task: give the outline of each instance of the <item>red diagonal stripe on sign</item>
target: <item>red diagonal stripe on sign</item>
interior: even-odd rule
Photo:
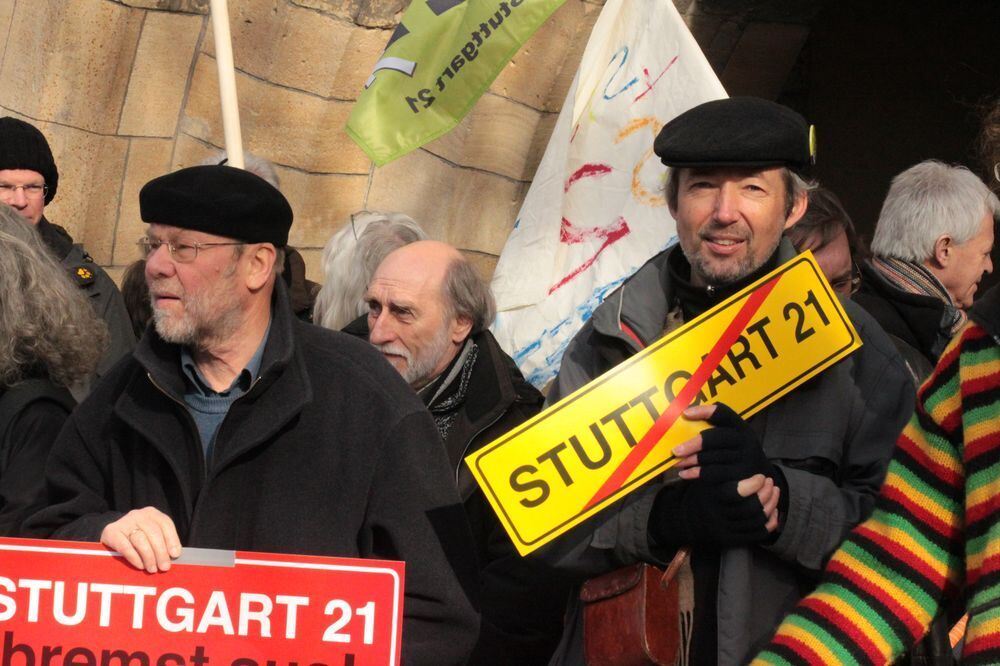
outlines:
[[[649,454],[696,396],[749,323],[780,279],[780,274],[752,292],[731,322],[684,386],[639,442],[633,448],[622,462],[584,507],[585,512],[619,490],[628,478]]]

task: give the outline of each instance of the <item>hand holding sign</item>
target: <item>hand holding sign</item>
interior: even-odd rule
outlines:
[[[775,479],[780,475],[764,454],[759,439],[748,423],[725,404],[691,407],[684,411],[684,417],[690,420],[704,420],[715,427],[706,430],[674,448],[672,453],[679,458],[677,465],[680,470],[679,477],[690,480],[701,478],[708,482],[715,483],[745,479],[758,474]]]
[[[810,254],[806,252],[695,319],[673,331],[508,434],[465,459],[521,554],[526,554],[558,536],[676,464],[679,457],[695,456],[683,476],[729,478],[733,503],[741,504],[737,484],[759,473],[780,485],[783,476],[770,465],[741,419],[714,423],[716,434],[700,440],[703,446],[717,436],[723,440],[698,451],[678,446],[696,439],[707,423],[680,416],[687,407],[724,402],[745,419],[861,347],[859,336]],[[759,511],[767,504],[776,488],[755,500]],[[773,515],[768,515],[766,525],[774,525]]]
[[[141,509],[133,510],[118,520],[108,524],[101,533],[101,543],[118,552],[134,567],[153,573],[170,570],[171,560],[181,556],[180,540],[173,522],[171,518],[153,507],[146,507]]]
[[[762,475],[756,475],[738,482],[712,483],[702,480],[678,483],[666,486],[658,493],[650,514],[648,530],[658,545],[678,547],[688,545],[733,546],[748,545],[765,541],[777,526],[774,515],[778,497],[772,480]],[[762,503],[762,497],[767,497],[767,504]]]

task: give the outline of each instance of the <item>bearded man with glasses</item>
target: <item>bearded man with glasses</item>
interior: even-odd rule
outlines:
[[[468,526],[435,423],[413,391],[371,345],[350,336],[304,323],[295,317],[280,273],[293,215],[282,193],[258,176],[234,167],[216,165],[185,168],[150,181],[140,192],[140,212],[149,229],[139,245],[147,251],[145,273],[155,319],[130,358],[115,366],[70,418],[53,447],[45,473],[50,505],[27,519],[27,535],[101,542],[151,574],[168,570],[185,547],[401,560],[407,562],[401,658],[407,664],[465,664],[477,636],[474,558]]]
[[[12,117],[2,117],[0,121],[0,202],[9,205],[24,219],[34,225],[48,248],[68,273],[72,282],[86,293],[94,309],[107,325],[110,335],[110,346],[98,365],[95,375],[73,390],[79,400],[86,391],[86,385],[105,374],[115,362],[134,348],[135,338],[122,295],[113,281],[80,244],[75,243],[71,235],[62,227],[51,223],[45,216],[45,208],[55,197],[59,182],[59,175],[52,153],[44,135],[33,125]]]

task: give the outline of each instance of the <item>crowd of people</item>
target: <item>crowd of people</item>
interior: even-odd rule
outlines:
[[[580,598],[585,582],[640,563],[669,568],[677,602],[659,622],[677,629],[671,664],[913,663],[997,663],[1000,658],[1000,492],[1000,291],[975,298],[981,279],[990,272],[1000,185],[1000,100],[985,118],[981,147],[988,180],[964,167],[927,159],[893,178],[868,248],[838,197],[810,178],[814,160],[805,118],[783,105],[746,96],[708,102],[679,115],[660,130],[652,149],[667,168],[663,192],[679,241],[652,258],[601,304],[567,347],[557,379],[541,390],[531,385],[489,330],[496,308],[489,286],[457,248],[429,237],[416,221],[398,212],[360,211],[332,236],[323,253],[323,287],[306,280],[303,258],[287,243],[294,215],[270,163],[251,157],[244,170],[228,166],[224,154],[153,179],[138,194],[146,232],[119,288],[67,232],[44,216],[60,182],[55,160],[43,133],[26,121],[0,117],[0,439],[0,535],[100,542],[150,574],[167,571],[186,546],[405,561],[404,664],[582,665],[594,662],[597,631]],[[806,250],[811,250],[863,343],[859,349],[748,419],[723,404],[689,407],[683,418],[706,423],[702,433],[674,448],[677,466],[529,556],[520,556],[462,460]]]

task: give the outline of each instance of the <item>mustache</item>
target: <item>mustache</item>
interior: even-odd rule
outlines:
[[[386,354],[400,356],[408,363],[411,361],[411,356],[408,350],[404,347],[400,345],[392,343],[383,343],[374,345],[381,353]]]
[[[698,237],[703,240],[707,240],[717,235],[721,234],[727,237],[742,241],[748,241],[750,238],[750,233],[748,229],[731,224],[726,224],[715,220],[711,220],[697,232]]]

